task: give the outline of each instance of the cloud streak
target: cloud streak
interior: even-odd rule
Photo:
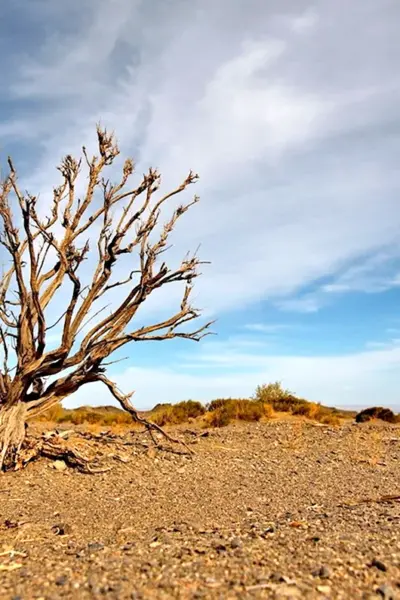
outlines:
[[[82,143],[93,149],[95,121],[101,120],[117,132],[122,152],[136,157],[139,174],[151,164],[161,168],[165,188],[178,183],[191,167],[201,173],[197,190],[203,201],[187,216],[175,236],[170,260],[176,261],[201,242],[200,256],[213,262],[196,286],[196,303],[217,317],[262,305],[285,311],[313,314],[348,293],[377,293],[398,287],[400,267],[400,228],[398,158],[400,147],[398,116],[400,92],[398,20],[400,7],[396,2],[377,3],[373,0],[353,0],[351,12],[346,1],[313,3],[305,0],[285,0],[275,5],[259,0],[222,1],[200,0],[143,3],[138,0],[87,0],[60,4],[47,0],[18,1],[2,8],[3,43],[9,54],[4,69],[4,92],[0,130],[4,146],[18,150],[15,162],[21,166],[25,186],[33,193],[40,192],[44,205],[52,186],[57,183],[56,162],[65,152],[77,153]],[[150,312],[167,311],[176,301],[178,296],[160,294],[152,301]],[[9,45],[9,30],[20,36],[24,44]]]

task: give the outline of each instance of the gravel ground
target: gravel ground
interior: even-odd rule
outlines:
[[[116,463],[110,472],[88,476],[68,468],[59,471],[45,459],[31,465],[24,471],[0,476],[0,598],[10,600],[75,598],[83,600],[97,598],[119,599],[176,598],[184,599],[287,598],[400,599],[400,427],[383,424],[347,424],[335,429],[302,421],[291,420],[230,426],[199,438],[182,428],[187,441],[193,441],[196,452],[193,458],[144,448],[138,444],[125,447],[129,463]],[[127,437],[139,440],[139,433]],[[113,450],[105,444],[103,452]]]

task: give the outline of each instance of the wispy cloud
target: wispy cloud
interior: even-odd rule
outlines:
[[[138,155],[141,167],[154,161],[165,171],[165,182],[176,181],[191,167],[201,171],[203,203],[176,240],[178,253],[202,240],[204,256],[215,261],[199,286],[199,301],[214,311],[241,307],[261,297],[288,296],[319,277],[340,270],[343,264],[389,243],[398,254],[397,233],[400,223],[396,200],[400,187],[393,160],[399,137],[382,135],[397,112],[400,78],[389,68],[386,49],[392,48],[393,68],[399,44],[392,26],[399,9],[388,7],[385,21],[379,11],[380,29],[368,29],[378,18],[377,5],[358,0],[343,24],[341,3],[312,8],[304,1],[293,6],[287,1],[274,11],[259,0],[229,6],[229,17],[221,22],[222,6],[194,1],[189,8],[176,0],[166,9],[158,2],[151,11],[141,3],[122,0],[82,3],[81,19],[74,15],[76,27],[63,30],[61,24],[66,15],[72,19],[68,7],[54,9],[53,3],[41,2],[41,15],[50,17],[61,33],[44,35],[36,51],[22,61],[12,75],[8,92],[21,103],[44,102],[49,109],[24,119],[22,111],[3,126],[3,133],[16,138],[25,136],[40,145],[37,168],[26,181],[37,191],[54,182],[54,162],[67,151],[75,151],[92,137],[94,121],[101,118],[118,132],[123,150]],[[337,52],[338,30],[353,32]],[[311,301],[299,300],[305,310],[313,310]],[[365,26],[354,28],[361,18]]]
[[[55,167],[61,155],[78,152],[82,144],[94,149],[94,123],[99,120],[117,132],[122,153],[135,156],[139,175],[151,164],[161,169],[165,188],[180,181],[191,167],[202,175],[196,191],[203,198],[177,230],[169,257],[175,262],[201,242],[200,256],[212,262],[196,285],[196,304],[217,316],[248,310],[239,326],[270,339],[286,330],[278,326],[248,314],[252,307],[261,304],[310,315],[350,293],[376,293],[398,288],[400,267],[400,229],[398,157],[400,150],[398,115],[400,89],[398,24],[400,5],[390,1],[383,7],[374,0],[353,0],[351,11],[344,0],[328,3],[285,0],[274,6],[261,0],[220,1],[204,0],[183,1],[95,0],[61,3],[50,0],[16,0],[1,7],[0,37],[3,65],[0,133],[6,150],[21,168],[24,186],[39,196],[44,207],[58,178]],[[176,371],[162,373],[171,385],[171,395],[185,384],[195,393],[212,389],[244,393],[262,379],[295,373],[292,385],[324,400],[324,384],[329,385],[333,395],[350,384],[340,371],[360,376],[359,393],[374,396],[364,387],[367,365],[381,378],[383,371],[371,366],[397,356],[393,349],[333,359],[272,357],[263,349],[232,341],[214,359],[227,366],[243,362],[252,373],[226,376],[179,375]],[[180,299],[175,289],[152,298],[147,311],[166,311]],[[146,392],[162,393],[144,382],[154,375],[151,369],[142,369],[121,378],[136,377]],[[316,379],[312,374],[315,364],[325,374]],[[329,370],[339,378],[336,386]]]
[[[256,332],[257,333],[274,334],[288,329],[290,326],[286,324],[274,323],[249,323],[245,325],[244,324],[244,328],[250,331]]]
[[[340,356],[278,356],[269,353],[264,355],[227,353],[223,356],[208,349],[204,353],[198,369],[190,373],[181,369],[181,364],[168,368],[130,368],[113,376],[124,391],[136,390],[135,399],[137,405],[143,408],[152,406],[158,402],[173,402],[190,398],[206,401],[218,397],[249,397],[260,383],[279,380],[286,387],[300,395],[315,401],[337,406],[363,406],[383,404],[400,411],[400,403],[397,391],[400,383],[400,372],[398,368],[400,360],[400,345],[396,343],[382,348],[376,348],[357,353]],[[107,403],[111,400],[106,391],[99,386],[93,386],[93,396],[89,388],[79,393],[71,402],[77,404],[87,402],[95,397],[97,402]],[[215,363],[218,359],[219,370],[212,369]]]

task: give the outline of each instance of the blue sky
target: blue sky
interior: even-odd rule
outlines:
[[[276,3],[259,0],[152,0],[71,0],[67,3],[50,0],[15,0],[0,5],[1,96],[0,101],[0,138],[3,157],[11,153],[28,190],[46,199],[58,180],[55,166],[64,153],[78,153],[81,145],[93,146],[96,122],[100,120],[116,132],[123,155],[133,155],[141,173],[151,164],[160,168],[166,188],[182,179],[191,167],[202,176],[196,187],[202,201],[181,221],[170,256],[172,262],[201,243],[200,257],[212,261],[196,284],[196,304],[218,320],[214,328],[218,335],[197,344],[179,341],[133,347],[127,360],[112,367],[112,375],[124,391],[136,390],[136,405],[143,407],[162,401],[250,395],[258,383],[278,380],[298,394],[323,403],[354,407],[380,403],[400,410],[400,76],[399,3],[395,0],[320,1],[286,0]],[[179,298],[179,289],[157,297],[142,315],[148,320],[172,310]],[[69,403],[108,403],[111,399],[102,387],[91,386],[77,394]]]

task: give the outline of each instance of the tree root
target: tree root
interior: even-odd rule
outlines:
[[[112,467],[99,464],[97,457],[90,452],[90,446],[87,444],[85,448],[81,448],[76,444],[72,444],[67,441],[63,435],[53,431],[50,435],[45,433],[40,438],[34,437],[27,437],[24,446],[19,452],[17,461],[15,465],[15,470],[22,469],[30,462],[39,458],[44,457],[53,460],[62,460],[69,466],[76,469],[81,472],[91,474],[109,471]]]
[[[132,458],[132,454],[126,452],[127,442],[114,435],[100,434],[92,434],[88,432],[71,431],[57,431],[45,432],[39,437],[27,436],[21,448],[15,458],[14,470],[22,470],[27,464],[43,457],[52,460],[64,461],[66,465],[82,473],[89,474],[103,473],[111,470],[110,460],[117,460],[123,463],[128,463]],[[150,427],[146,428],[155,446],[161,450],[172,452],[171,448],[163,447],[156,438],[150,423]],[[194,451],[182,440],[177,440],[165,432],[166,439],[184,446],[192,455]],[[105,450],[105,441],[107,446],[112,448],[112,452]],[[156,424],[154,430],[159,431]],[[179,450],[176,454],[183,454]],[[132,445],[136,445],[133,440]]]
[[[62,460],[69,466],[75,468],[84,473],[96,473],[111,470],[109,466],[100,465],[98,460],[102,458],[102,447],[91,448],[89,444],[84,445],[77,443],[72,444],[68,440],[69,434],[78,432],[60,432],[56,431],[42,434],[40,437],[26,436],[26,426],[27,412],[26,405],[20,402],[0,412],[0,470],[20,470],[28,463],[42,456],[54,460]],[[120,392],[115,384],[104,375],[99,373],[98,379],[107,385],[110,391],[124,409],[130,414],[134,422],[143,426],[150,437],[155,447],[161,450],[168,450],[161,443],[159,436],[172,444],[181,445],[189,455],[196,454],[183,439],[175,438],[158,425],[139,415],[137,411],[130,402],[130,395],[125,395]],[[108,453],[108,458],[112,457],[123,462],[128,462],[130,458],[118,453]],[[95,437],[89,433],[86,438],[94,441]]]

